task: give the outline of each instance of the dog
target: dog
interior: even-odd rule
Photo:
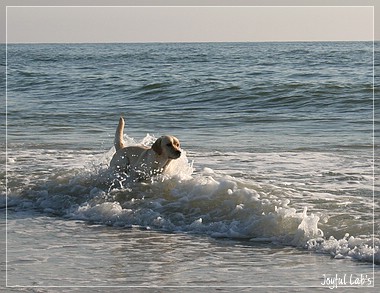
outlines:
[[[117,172],[124,172],[134,180],[140,181],[148,179],[155,175],[157,175],[165,172],[165,170],[169,165],[171,161],[179,158],[181,154],[180,142],[175,136],[162,136],[156,140],[150,148],[145,146],[126,146],[123,137],[124,127],[125,123],[123,117],[120,117],[115,135],[114,144],[116,151],[110,162],[110,169]]]

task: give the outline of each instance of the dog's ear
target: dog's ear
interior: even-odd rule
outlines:
[[[157,139],[152,146],[152,149],[159,155],[161,155],[162,151],[162,145],[161,147],[162,139],[161,137]]]

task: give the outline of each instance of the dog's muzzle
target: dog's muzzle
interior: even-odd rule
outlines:
[[[173,157],[170,158],[175,159],[176,159],[180,157],[181,156],[181,152],[182,151],[179,150],[175,151]]]

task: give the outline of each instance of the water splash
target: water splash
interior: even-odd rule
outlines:
[[[208,235],[212,237],[223,237],[244,239],[257,242],[268,242],[305,248],[317,252],[330,254],[335,258],[348,258],[370,262],[373,258],[379,264],[379,239],[359,236],[346,236],[339,240],[333,237],[326,238],[326,229],[332,235],[333,230],[328,228],[329,217],[324,217],[324,222],[320,223],[322,214],[310,212],[307,205],[300,209],[296,204],[298,196],[289,196],[289,190],[269,182],[258,182],[253,178],[236,177],[208,167],[194,171],[193,162],[190,162],[184,150],[181,158],[173,161],[166,174],[157,176],[146,182],[134,182],[125,177],[109,177],[108,164],[115,150],[111,149],[107,152],[95,156],[84,153],[59,154],[67,160],[60,160],[61,165],[50,171],[46,180],[37,163],[46,164],[46,151],[40,158],[36,156],[34,173],[28,178],[32,181],[33,176],[40,179],[34,185],[27,181],[23,186],[17,175],[18,164],[23,161],[23,155],[9,157],[10,173],[16,175],[9,184],[8,197],[8,207],[16,209],[37,209],[45,213],[57,215],[65,218],[85,221],[119,227],[138,227],[162,231]],[[148,134],[140,143],[149,145],[156,139]],[[132,138],[126,138],[130,144],[137,144]],[[52,159],[57,156],[56,152],[51,152]]]

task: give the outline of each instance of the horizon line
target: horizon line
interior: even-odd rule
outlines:
[[[320,43],[357,42],[379,42],[379,39],[369,40],[266,40],[244,41],[107,41],[101,42],[103,41],[85,42],[75,42],[71,41],[65,42],[0,42],[0,45],[42,45],[65,44],[74,44],[72,45],[79,44],[187,44],[206,43],[204,44],[211,43]]]

